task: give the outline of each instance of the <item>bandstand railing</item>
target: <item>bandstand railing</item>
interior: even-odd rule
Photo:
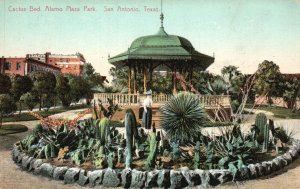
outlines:
[[[102,101],[103,105],[108,103],[107,98],[112,99],[115,104],[124,105],[141,105],[146,97],[146,95],[142,94],[131,94],[111,93],[96,93],[94,94],[94,98],[97,102],[98,99]],[[200,103],[204,105],[204,107],[209,108],[213,108],[221,106],[226,107],[230,107],[231,101],[230,96],[226,95],[201,95],[203,96],[199,96]],[[154,104],[162,104],[170,100],[173,95],[165,94],[153,94],[152,96],[152,100]]]

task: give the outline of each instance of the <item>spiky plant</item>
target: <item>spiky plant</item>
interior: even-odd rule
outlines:
[[[189,141],[195,137],[199,136],[201,129],[204,125],[206,115],[196,95],[191,93],[183,92],[185,93],[180,93],[175,96],[169,101],[161,107],[160,112],[161,110],[161,127],[165,130],[167,137],[172,141],[170,142],[175,142],[179,141],[181,143]]]

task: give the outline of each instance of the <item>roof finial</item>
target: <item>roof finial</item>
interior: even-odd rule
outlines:
[[[164,18],[163,11],[163,5],[162,0],[161,1],[161,12],[160,17],[161,23],[161,27],[163,27],[163,22]]]

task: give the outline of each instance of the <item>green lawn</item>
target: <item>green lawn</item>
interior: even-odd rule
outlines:
[[[295,112],[293,112],[289,109],[281,107],[269,106],[258,106],[254,108],[256,109],[268,111],[274,113],[274,117],[290,119],[300,119],[300,110],[298,110]]]
[[[71,110],[73,110],[85,108],[89,108],[91,106],[83,105],[77,105],[67,108],[60,108],[52,109],[48,111],[42,111],[34,112],[44,117],[47,117],[56,114]],[[16,114],[8,116],[3,118],[3,122],[11,122],[22,121],[26,121],[37,120],[36,118],[32,116],[27,113],[22,113],[20,114]]]
[[[0,128],[0,135],[4,135],[17,133],[21,132],[25,132],[29,129],[25,126],[20,124],[9,124],[7,125],[2,125]]]

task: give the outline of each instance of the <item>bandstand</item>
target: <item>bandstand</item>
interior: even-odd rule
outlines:
[[[154,111],[158,112],[156,119],[154,114],[153,119],[159,120],[159,107],[164,103],[170,99],[172,95],[178,92],[177,87],[178,78],[175,76],[178,74],[186,76],[185,82],[192,83],[193,71],[196,67],[199,70],[206,70],[214,61],[214,57],[203,54],[197,51],[193,46],[190,41],[183,37],[169,34],[165,31],[163,23],[164,19],[164,15],[160,14],[161,25],[157,33],[153,35],[143,36],[134,40],[126,51],[113,57],[109,57],[108,61],[117,68],[128,67],[128,94],[112,93],[99,93],[95,94],[94,99],[100,99],[104,104],[108,97],[118,104],[126,106],[137,107],[135,111],[137,114],[139,108],[145,97],[146,91],[152,88],[152,76],[154,70],[159,72],[161,68],[172,73],[171,85],[173,94],[153,94],[152,97],[154,105]],[[202,95],[198,98],[207,111],[213,112],[221,107],[231,111],[230,98],[229,96],[216,96],[210,95],[208,96]],[[137,73],[143,73],[143,92],[141,95],[137,91]]]

